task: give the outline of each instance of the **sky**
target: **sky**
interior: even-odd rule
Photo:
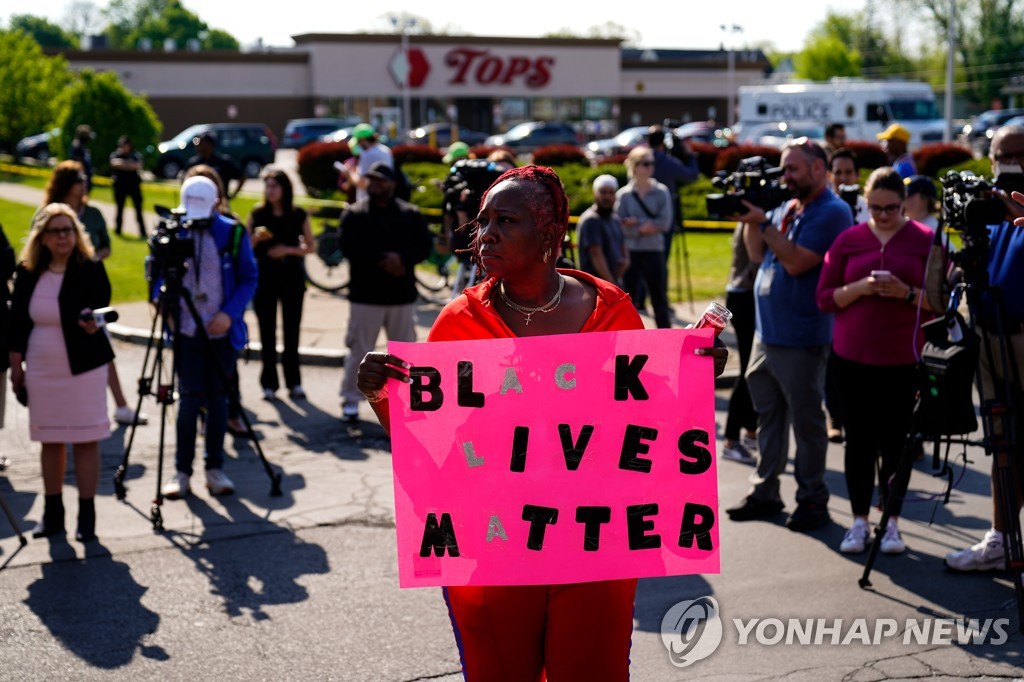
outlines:
[[[334,3],[327,0],[183,0],[183,4],[213,28],[220,28],[234,35],[245,46],[261,38],[265,45],[293,47],[290,36],[305,33],[337,33],[386,32],[384,14],[405,12],[428,19],[437,33],[452,32],[482,36],[535,37],[567,28],[583,36],[589,28],[612,21],[639,33],[642,47],[712,49],[770,42],[780,51],[799,51],[808,32],[825,17],[827,10],[847,13],[863,9],[866,0],[828,0],[822,3],[802,3],[799,11],[781,11],[781,5],[763,0],[734,0],[724,3],[691,0],[645,3],[643,15],[632,16],[623,11],[623,2],[582,3],[546,0],[515,0],[511,2],[460,2],[452,0],[391,0],[386,3]],[[60,24],[71,0],[0,0],[0,21],[5,26],[9,15],[25,13],[44,16]],[[105,7],[108,0],[92,0],[98,7]]]

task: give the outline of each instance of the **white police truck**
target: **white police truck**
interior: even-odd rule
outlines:
[[[945,122],[938,111],[933,90],[927,83],[907,81],[876,81],[846,78],[835,78],[828,82],[799,81],[772,85],[743,86],[739,87],[739,119],[743,126],[764,123],[794,121],[815,121],[825,125],[832,123],[843,123],[849,139],[874,140],[877,134],[893,123],[902,124],[911,134],[910,146],[942,141]]]

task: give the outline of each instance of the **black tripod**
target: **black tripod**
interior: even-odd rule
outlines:
[[[985,384],[981,362],[975,364],[975,383],[980,399],[983,433],[981,442],[958,436],[941,435],[935,437],[934,469],[939,469],[939,452],[942,444],[957,444],[982,446],[994,462],[993,488],[999,491],[1002,503],[999,511],[1003,524],[1006,567],[1011,573],[1017,603],[1020,628],[1024,633],[1024,550],[1015,485],[1024,486],[1021,476],[1023,463],[1018,461],[1020,440],[1017,431],[1020,414],[1017,399],[1020,394],[1020,373],[1004,333],[1005,308],[1000,287],[988,286],[987,273],[975,280],[969,271],[966,282],[958,284],[942,322],[961,318],[956,313],[961,294],[966,293],[971,322],[965,334],[981,336],[980,352],[985,354],[990,381]],[[859,585],[863,588],[871,587],[869,576],[879,552],[881,539],[899,497],[905,494],[916,455],[927,434],[921,434],[920,420],[922,401],[920,396],[914,412],[911,432],[894,474],[889,497],[884,507]],[[995,313],[994,327],[977,324],[983,296],[987,296]],[[940,472],[948,475],[948,486],[952,486],[951,470],[947,463]],[[1001,376],[992,369],[998,366],[1004,369]],[[949,499],[948,487],[945,502]]]
[[[145,395],[154,395],[161,408],[156,490],[150,517],[155,531],[164,530],[161,509],[163,503],[162,480],[167,414],[167,410],[176,401],[177,364],[179,360],[178,335],[172,332],[172,323],[179,320],[181,312],[180,301],[184,301],[186,310],[194,322],[197,336],[202,340],[208,361],[216,368],[222,385],[244,421],[249,439],[254,445],[267,475],[271,481],[271,496],[282,496],[281,486],[282,474],[271,467],[255,435],[249,418],[241,406],[239,393],[234,390],[227,374],[216,359],[215,349],[196,308],[191,292],[182,285],[183,266],[166,268],[165,278],[158,300],[158,314],[154,317],[140,375],[136,415],[140,412]],[[137,425],[133,422],[122,462],[114,474],[113,481],[117,498],[123,501],[127,492],[124,482]],[[167,383],[161,383],[161,374],[165,366],[163,353],[167,338],[172,338],[172,360],[170,378]],[[159,337],[156,330],[159,324],[160,330]]]
[[[4,498],[2,493],[0,493],[0,505],[12,528],[15,532],[19,540],[19,547],[0,567],[0,569],[4,568],[17,553],[22,548],[26,546],[27,541],[18,524],[15,516],[9,507]]]

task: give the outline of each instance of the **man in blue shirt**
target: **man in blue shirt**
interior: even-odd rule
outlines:
[[[764,211],[745,201],[746,213],[736,217],[747,224],[744,235],[751,259],[762,263],[755,280],[756,336],[746,378],[758,416],[759,457],[751,491],[739,505],[726,511],[735,522],[776,515],[784,509],[778,482],[788,460],[790,421],[796,440],[795,475],[798,484],[797,507],[786,523],[793,531],[809,531],[828,522],[827,504],[829,495],[824,479],[827,444],[826,422],[822,407],[824,370],[831,339],[832,316],[821,312],[816,305],[816,288],[824,255],[840,232],[853,224],[850,208],[829,186],[827,156],[819,145],[802,137],[785,146],[781,160],[785,182],[795,198],[773,211],[770,222]]]
[[[1005,306],[1002,334],[1012,358],[1010,369],[1019,372],[1024,368],[1024,282],[1024,194],[1014,192],[1012,198],[1002,195],[1007,209],[1005,222],[989,228],[990,238],[988,268],[989,283],[1001,289]],[[951,569],[964,572],[1003,569],[1005,561],[1004,533],[1010,531],[1003,513],[1005,505],[996,479],[997,453],[993,458],[993,525],[980,542],[966,549],[946,554],[945,563]],[[1000,164],[1024,165],[1024,126],[1003,126],[995,133],[990,148],[990,161],[994,174]],[[987,353],[981,352],[982,399],[987,400],[996,396],[996,387],[1002,385],[1007,373],[999,357],[995,358],[995,367],[989,367]],[[1020,477],[1024,462],[1020,441],[1014,444],[1017,449],[1008,453],[1015,466],[1010,468],[1011,476],[1015,469],[1018,480],[1013,482],[1017,499],[1011,507],[1019,512],[1022,506]],[[977,312],[976,324],[987,330],[995,343],[999,333],[996,327],[994,309],[987,300]],[[1020,399],[1021,377],[1010,375],[1010,385],[1016,388],[1017,411],[1024,409]],[[997,428],[991,439],[997,444],[1002,441],[1002,424],[998,414],[992,422]]]
[[[895,170],[905,179],[918,174],[914,160],[908,150],[908,146],[911,136],[910,132],[902,125],[894,123],[881,133],[876,135],[887,155]]]

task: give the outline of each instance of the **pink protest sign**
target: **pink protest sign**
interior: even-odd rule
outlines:
[[[413,385],[389,382],[400,587],[553,584],[719,571],[713,375],[713,358],[693,355],[696,348],[711,346],[711,329],[630,331],[437,343],[389,343],[389,351],[412,364]]]

